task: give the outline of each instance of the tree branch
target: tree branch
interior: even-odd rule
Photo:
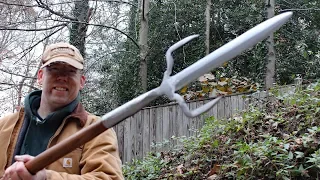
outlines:
[[[29,29],[17,28],[13,28],[2,26],[0,26],[0,32],[1,30],[5,30],[20,31],[28,31],[26,32],[30,31],[34,32],[35,31],[44,31],[53,29],[59,27],[63,26],[67,26],[68,24],[66,23],[62,23],[64,24],[60,24],[52,26],[47,28],[43,28]]]
[[[13,3],[9,3],[1,1],[0,0],[0,4],[3,4],[11,6],[29,7],[37,7],[45,9],[51,13],[63,18],[71,20],[77,20],[77,19],[60,13],[53,10],[46,4],[41,1],[42,0],[36,0],[36,1],[38,5],[28,5]],[[57,4],[53,4],[51,5],[55,5]]]
[[[27,7],[33,8],[34,7],[40,7],[37,5],[27,5],[14,3],[10,3],[2,1],[0,1],[0,4],[2,4],[10,6],[14,6]]]
[[[38,5],[29,5],[14,3],[10,3],[2,1],[0,1],[0,4],[2,4],[10,6],[14,6],[27,7],[33,8],[34,7],[41,7]],[[69,2],[64,2],[56,3],[48,4],[53,6],[55,5],[68,4],[76,2],[77,1],[67,1]]]
[[[26,76],[19,74],[15,73],[2,69],[0,69],[1,72],[2,70],[2,72],[17,76],[19,76],[24,78],[37,79],[34,77]]]
[[[120,0],[95,0],[94,1],[105,2],[109,2],[113,3],[111,2],[122,3],[127,4],[132,6],[137,7],[136,5],[129,2],[124,1]]]
[[[10,83],[0,82],[0,85],[5,85],[12,86],[16,86],[18,85],[14,83]],[[38,90],[38,88],[33,86],[31,86],[27,84],[24,83],[23,86],[31,87],[32,88]]]
[[[23,51],[17,54],[18,55],[24,52],[26,52],[15,62],[13,63],[16,64],[18,62],[28,53],[36,46],[42,42],[56,33],[64,28],[64,26],[60,28],[46,36],[40,40],[35,44],[31,46]]]
[[[53,21],[64,22],[76,23],[89,25],[94,26],[108,28],[112,29],[119,32],[124,35],[128,38],[139,48],[139,46],[137,42],[130,36],[124,32],[114,27],[108,26],[107,25],[95,24],[83,22],[75,21],[69,21],[59,20],[55,20]]]
[[[51,13],[66,19],[72,20],[73,21],[77,21],[77,19],[73,17],[68,16],[55,11],[51,9],[48,5],[44,3],[40,0],[36,0],[37,4],[38,2],[38,7],[45,9]]]

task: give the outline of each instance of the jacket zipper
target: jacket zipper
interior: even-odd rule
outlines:
[[[71,117],[71,115],[68,116],[64,119],[62,123],[57,130],[54,135],[50,138],[48,142],[47,149],[49,148],[53,139],[59,135],[66,122],[67,119]]]

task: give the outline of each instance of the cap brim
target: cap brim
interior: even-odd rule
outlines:
[[[82,64],[75,60],[67,57],[55,57],[57,58],[53,58],[51,59],[41,66],[41,68],[42,68],[52,63],[57,62],[63,62],[68,64],[78,69],[83,69],[83,64]]]

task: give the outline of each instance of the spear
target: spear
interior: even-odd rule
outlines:
[[[193,110],[189,110],[186,103],[182,97],[175,92],[202,75],[230,60],[239,54],[267,37],[272,33],[278,29],[289,20],[292,15],[292,12],[287,12],[276,16],[261,23],[246,32],[208,55],[199,60],[195,63],[173,76],[170,76],[173,68],[173,62],[172,52],[198,36],[199,35],[193,35],[185,38],[173,45],[167,50],[166,55],[167,68],[164,74],[162,82],[160,86],[145,93],[102,116],[101,120],[96,122],[89,126],[82,129],[68,138],[43,152],[25,164],[26,167],[31,174],[35,174],[60,158],[89,141],[103,132],[119,123],[128,117],[133,115],[159,96],[166,95],[171,100],[176,100],[186,116],[191,117],[197,116],[205,112],[218,102],[221,97],[219,97],[198,108]]]

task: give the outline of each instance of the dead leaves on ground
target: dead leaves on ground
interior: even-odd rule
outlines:
[[[228,95],[236,93],[252,92],[257,90],[259,88],[259,84],[253,82],[249,79],[244,77],[237,77],[235,76],[231,78],[226,77],[223,75],[219,77],[215,77],[213,74],[209,73],[198,78],[196,82],[189,85],[185,86],[179,91],[182,96],[183,96],[185,100],[191,100],[204,98],[211,97],[215,97],[221,95]]]

